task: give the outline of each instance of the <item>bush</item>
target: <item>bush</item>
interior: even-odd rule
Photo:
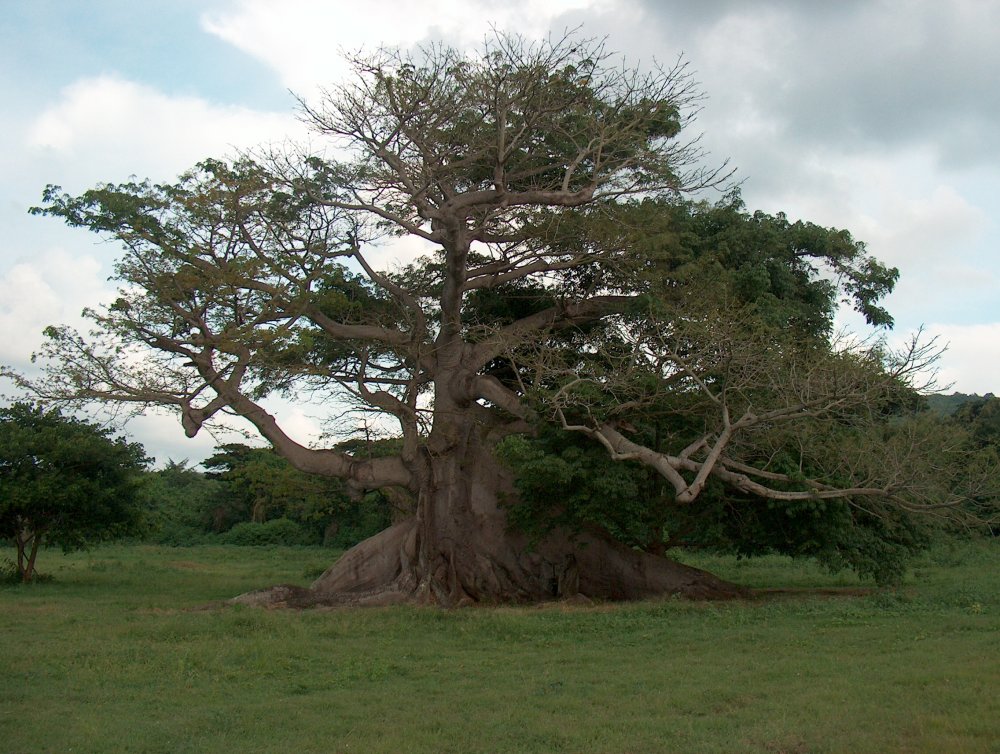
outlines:
[[[296,522],[286,518],[278,518],[264,523],[244,522],[234,525],[231,529],[220,536],[219,541],[225,544],[243,546],[274,545],[314,545],[319,544],[317,537],[311,532]]]
[[[339,512],[334,525],[323,532],[323,545],[345,550],[378,533],[392,525],[392,505],[380,491],[367,493],[361,500],[343,507]]]
[[[199,528],[168,520],[169,521],[155,521],[152,531],[144,537],[144,541],[153,544],[178,547],[205,545],[219,543],[218,535]]]
[[[146,480],[146,493],[150,501],[149,530],[145,539],[152,543],[173,546],[187,546],[214,543],[216,532],[230,527],[233,522],[218,529],[213,527],[214,512],[225,498],[225,484],[187,467],[187,461],[177,462],[170,460],[165,468],[149,473]]]

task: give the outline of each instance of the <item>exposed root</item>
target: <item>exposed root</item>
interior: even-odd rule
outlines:
[[[417,522],[408,521],[395,525],[350,550],[308,588],[283,585],[239,595],[229,603],[272,608],[393,605],[407,603],[453,607],[471,604],[522,604],[573,599],[578,602],[635,600],[672,595],[698,600],[720,600],[752,597],[752,592],[699,569],[625,547],[617,543],[591,535],[576,537],[553,537],[533,548],[515,535],[481,536],[470,542],[438,541],[433,548],[421,540]]]

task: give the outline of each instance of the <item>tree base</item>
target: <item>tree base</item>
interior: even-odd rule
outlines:
[[[572,599],[578,601],[624,601],[670,596],[699,600],[723,600],[750,597],[752,591],[703,571],[665,558],[634,550],[611,540],[588,534],[572,537],[555,535],[533,546],[523,536],[507,533],[491,536],[482,531],[461,541],[437,539],[432,546],[422,541],[418,521],[408,519],[353,547],[308,588],[281,585],[240,595],[229,603],[266,607],[375,606],[401,604],[433,604],[450,607],[474,604],[520,604]]]

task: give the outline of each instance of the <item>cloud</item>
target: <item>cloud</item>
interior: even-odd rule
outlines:
[[[156,456],[157,464],[162,466],[168,459],[179,461],[185,458],[196,464],[210,456],[218,444],[236,442],[259,446],[266,444],[249,422],[234,416],[218,417],[206,426],[193,438],[186,438],[176,413],[166,408],[155,408],[128,421],[128,433]],[[263,407],[275,417],[284,432],[294,440],[306,446],[318,445],[323,434],[321,423],[302,405],[277,397],[269,397],[262,402]],[[322,407],[312,406],[318,412],[322,412]]]
[[[929,337],[938,337],[940,343],[948,347],[942,358],[939,381],[943,386],[952,385],[951,390],[968,393],[984,394],[988,392],[1000,394],[1000,322],[971,325],[931,324],[926,331]]]
[[[304,129],[291,113],[274,114],[243,107],[216,105],[197,97],[171,97],[149,87],[112,76],[81,79],[62,90],[57,100],[45,107],[28,128],[26,147],[35,152],[35,157],[67,171],[86,182],[113,179],[130,175],[150,176],[162,180],[171,178],[200,160],[212,156],[225,156],[237,150],[304,134]]]
[[[1000,4],[965,0],[949,3],[921,0],[905,3],[810,3],[776,0],[753,3],[666,3],[645,1],[643,5],[648,16],[647,27],[658,31],[655,44],[668,44],[685,51],[699,71],[711,97],[720,99],[722,113],[739,124],[766,112],[768,128],[781,134],[786,149],[792,145],[892,150],[912,148],[916,144],[932,144],[935,159],[959,170],[990,160],[995,166],[1000,160],[994,125],[1000,118],[1000,90],[994,85],[1000,70],[1000,48],[996,45],[995,30],[1000,24]]]
[[[232,154],[235,150],[306,133],[293,115],[254,111],[250,108],[219,106],[195,97],[171,97],[145,86],[111,76],[81,79],[63,89],[24,123],[4,133],[0,169],[5,175],[2,214],[5,226],[4,260],[8,265],[3,280],[13,297],[4,302],[5,312],[22,311],[36,325],[42,311],[47,311],[46,324],[76,315],[83,306],[99,303],[85,297],[107,293],[102,278],[108,276],[109,260],[118,250],[113,246],[97,246],[84,231],[69,231],[54,220],[27,216],[28,206],[37,201],[45,182],[59,183],[74,192],[104,181],[119,181],[134,175],[160,181],[170,180],[204,157]]]
[[[878,190],[858,199],[858,205],[866,208],[856,224],[857,233],[880,249],[880,257],[892,264],[908,264],[938,274],[941,268],[954,266],[953,250],[957,247],[967,247],[974,244],[989,226],[985,212],[959,193],[953,185],[939,184],[928,192],[915,196],[905,196],[898,181],[886,180]]]
[[[1000,96],[994,83],[1000,68],[1000,50],[995,43],[995,30],[1000,23],[1000,6],[990,2],[920,2],[907,5],[873,4],[840,17],[820,33],[806,34],[805,30],[818,28],[804,5],[796,23],[800,44],[794,54],[805,66],[793,84],[772,101],[776,107],[782,105],[798,133],[825,143],[867,142],[892,149],[921,142],[934,144],[938,159],[959,168],[976,160],[1000,158],[993,136],[1000,113]]]
[[[340,80],[347,71],[340,50],[351,53],[384,45],[407,48],[429,39],[450,41],[461,46],[476,45],[489,33],[491,25],[500,30],[523,33],[528,39],[545,36],[553,20],[571,11],[585,9],[600,11],[615,4],[607,0],[550,0],[545,3],[522,0],[498,3],[481,0],[432,0],[416,3],[405,0],[383,0],[376,11],[355,4],[320,2],[316,0],[288,0],[279,5],[267,0],[241,0],[232,10],[207,12],[202,16],[202,28],[244,51],[260,59],[279,72],[282,80],[294,91],[308,96],[318,86],[325,86]]]
[[[6,265],[0,278],[0,324],[4,333],[0,355],[5,362],[21,363],[40,343],[40,330],[48,324],[77,323],[81,309],[109,300],[113,289],[105,282],[116,245],[97,246],[88,234],[63,228],[55,220],[29,217],[26,212],[46,181],[59,183],[74,191],[105,181],[122,180],[133,174],[168,181],[203,157],[225,154],[269,140],[277,140],[304,130],[290,114],[275,115],[240,107],[221,107],[195,97],[171,97],[142,85],[115,77],[103,76],[79,80],[61,91],[21,127],[4,132],[0,168],[6,176],[3,186],[5,234],[3,257]]]
[[[128,421],[127,431],[131,439],[141,443],[149,454],[155,457],[157,467],[163,467],[168,460],[178,462],[186,460],[192,463],[198,463],[213,454],[215,446],[220,443],[244,441],[240,437],[231,435],[213,437],[208,431],[203,431],[193,438],[186,438],[177,415],[164,409],[151,409]]]
[[[92,256],[72,254],[62,249],[50,249],[39,255],[34,261],[15,264],[0,277],[0,331],[5,335],[0,341],[0,363],[24,368],[28,363],[28,358],[42,343],[42,331],[46,326],[56,324],[80,324],[82,308],[110,297],[111,291],[100,276],[100,263]]]
[[[274,415],[282,429],[291,437],[301,444],[308,446],[318,442],[323,433],[320,422],[300,405],[294,404],[286,400],[274,397],[267,400],[267,408]]]

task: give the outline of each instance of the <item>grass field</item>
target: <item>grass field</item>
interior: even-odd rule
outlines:
[[[295,612],[232,608],[193,611],[188,608],[276,582],[307,583],[327,565],[332,554],[321,549],[115,546],[67,556],[45,551],[39,566],[55,578],[46,584],[0,587],[0,751],[10,754],[42,752],[660,752],[934,752],[1000,752],[1000,541],[940,548],[919,560],[902,590],[851,597],[786,596],[759,602],[700,604],[674,600],[588,607],[431,609],[398,608]],[[832,577],[810,566],[776,557],[739,562],[720,558],[694,561],[727,577],[755,587],[804,587],[855,584],[848,576]]]

